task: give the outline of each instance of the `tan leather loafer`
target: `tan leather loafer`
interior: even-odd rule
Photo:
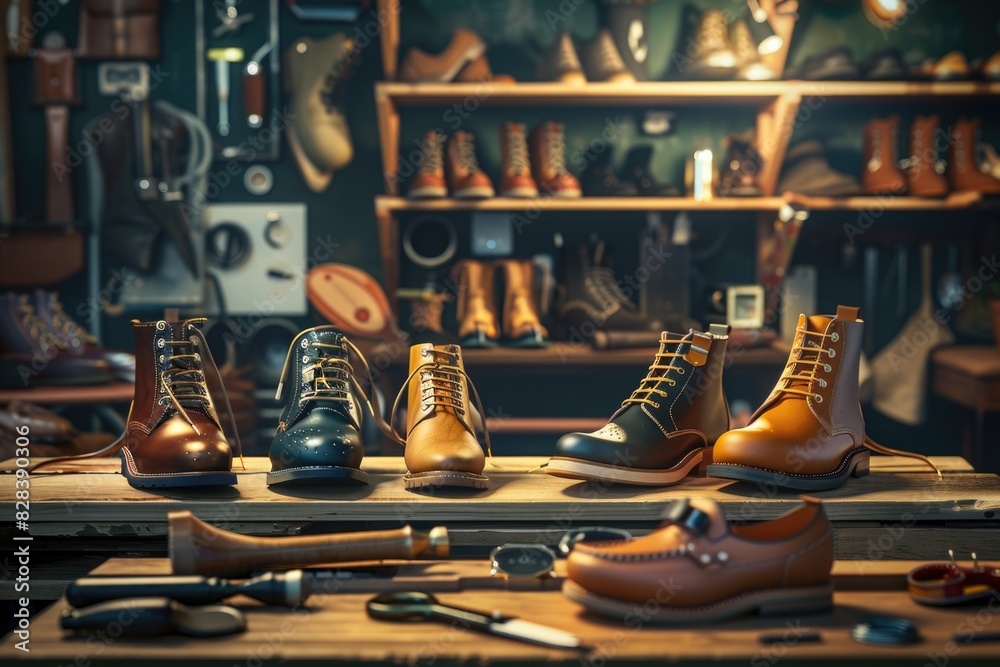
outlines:
[[[568,581],[563,586],[563,594],[599,614],[623,619],[640,618],[656,624],[706,623],[724,620],[744,613],[775,614],[795,614],[826,611],[832,607],[832,586],[830,572],[834,557],[833,529],[818,500],[804,497],[805,505],[769,522],[728,527],[720,507],[713,501],[696,498],[671,502],[664,513],[666,523],[654,533],[641,538],[615,542],[577,543],[567,558]]]

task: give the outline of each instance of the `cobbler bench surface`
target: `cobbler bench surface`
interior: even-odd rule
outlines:
[[[307,666],[373,663],[400,665],[516,665],[699,664],[757,666],[810,664],[997,665],[1000,643],[967,641],[1000,631],[1000,597],[944,610],[914,604],[905,593],[905,573],[917,563],[902,561],[871,563],[839,561],[834,568],[835,610],[821,614],[740,618],[714,624],[672,629],[646,624],[641,608],[627,623],[591,615],[560,593],[558,578],[549,581],[543,590],[512,590],[509,583],[487,576],[488,564],[481,560],[404,565],[392,579],[347,581],[341,588],[312,594],[304,607],[293,609],[265,607],[247,598],[235,597],[226,602],[246,611],[247,629],[243,634],[217,639],[162,638],[148,639],[110,639],[118,630],[109,627],[103,638],[85,639],[65,637],[57,619],[68,604],[62,599],[31,620],[30,653],[17,652],[9,635],[0,648],[0,660],[45,666],[158,665],[177,664],[261,667],[272,664]],[[461,627],[424,623],[396,623],[369,619],[363,605],[376,592],[391,590],[431,590],[444,603],[488,612],[493,610],[575,633],[589,645],[590,651],[548,649],[469,631]],[[918,625],[921,641],[907,646],[889,647],[861,645],[848,638],[851,626],[874,615],[903,616]],[[167,559],[110,559],[93,572],[106,575],[169,574]],[[805,633],[819,633],[820,642],[799,641]],[[761,635],[773,636],[762,643]]]
[[[138,539],[163,551],[169,510],[189,509],[204,520],[237,532],[272,535],[379,528],[410,522],[418,526],[447,525],[454,546],[472,549],[519,541],[556,543],[561,534],[574,525],[620,525],[641,533],[655,527],[666,501],[696,495],[720,502],[729,520],[752,521],[775,518],[799,503],[797,493],[697,476],[678,486],[663,488],[613,486],[555,478],[535,469],[546,461],[541,457],[494,457],[486,463],[491,485],[487,491],[442,490],[435,494],[409,492],[403,487],[404,462],[400,457],[369,457],[363,462],[371,484],[357,487],[316,486],[297,490],[266,486],[267,458],[248,458],[236,486],[196,490],[143,491],[131,488],[119,473],[118,459],[85,460],[54,465],[31,476],[30,532],[36,539],[62,541],[66,550],[108,550],[108,545]],[[960,555],[976,551],[983,558],[1000,559],[1000,476],[975,473],[961,457],[935,457],[945,474],[941,481],[920,462],[905,458],[872,456],[872,474],[831,491],[817,492],[837,529],[838,557],[874,560],[881,558],[938,559],[950,548]],[[5,517],[14,517],[14,475],[0,473],[0,505]]]

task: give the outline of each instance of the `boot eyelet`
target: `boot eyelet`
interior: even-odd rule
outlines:
[[[840,339],[839,333],[835,332],[831,334],[831,340],[834,342],[838,342]]]
[[[820,378],[819,379],[819,384],[821,388],[823,388],[827,387],[827,383],[828,384],[824,379]]]
[[[158,331],[162,331],[166,328],[166,323],[163,321],[158,321],[156,324],[156,328]]]
[[[199,341],[197,337],[193,336],[189,338],[189,342],[195,347],[199,347]]]
[[[201,363],[201,359],[200,354],[196,353],[195,352],[194,358],[196,362],[200,364]]]
[[[165,360],[165,356],[164,355],[160,355],[159,358],[159,363],[162,364],[163,364]]]
[[[684,368],[680,367],[677,368],[678,373],[682,375],[686,372]]]
[[[300,343],[300,347],[304,349],[308,347],[309,343],[308,339],[304,338],[303,338]]]
[[[817,394],[812,395],[816,403],[822,403],[823,399],[822,395],[821,395],[817,393]]]
[[[165,345],[165,339],[161,338],[157,339],[157,343],[156,344],[158,348],[163,349]]]
[[[828,355],[830,358],[834,358],[836,356],[836,352],[834,348],[831,347],[828,351]]]
[[[431,355],[431,350],[426,348],[421,351],[421,356],[426,357],[432,356]]]
[[[659,409],[660,408],[660,404],[656,402],[653,402],[652,405],[655,409]]]
[[[309,361],[309,357],[304,355],[302,358],[302,363],[308,363]]]

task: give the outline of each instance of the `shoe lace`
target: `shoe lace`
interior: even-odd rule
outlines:
[[[601,64],[605,67],[611,69],[618,69],[625,66],[611,36],[608,32],[602,32],[598,39],[598,51]]]
[[[757,47],[754,43],[750,30],[745,22],[740,21],[733,25],[730,35],[730,39],[734,49],[738,55],[744,58],[749,57],[753,57],[757,55]]]
[[[588,270],[594,275],[595,288],[601,293],[602,298],[623,306],[630,306],[634,305],[631,301],[624,293],[616,280],[612,269],[607,267],[595,267]]]
[[[704,15],[700,32],[700,45],[703,49],[716,48],[726,42],[728,38],[726,17],[724,13],[720,11],[708,10]]]
[[[172,407],[198,435],[202,435],[189,414],[189,409],[198,409],[218,419],[218,414],[207,385],[206,370],[213,374],[213,381],[220,387],[224,387],[222,379],[204,334],[195,324],[205,320],[190,320],[179,327],[181,332],[188,330],[188,339],[162,340],[162,347],[170,346],[170,356],[163,354],[158,357],[161,365],[160,381],[163,392],[160,402],[169,402]],[[241,443],[228,397],[223,389],[222,395],[229,431],[226,435],[234,441],[243,468],[245,469]]]
[[[508,136],[509,158],[511,171],[515,174],[519,175],[529,173],[528,162],[528,152],[526,140],[522,126],[510,130]]]
[[[581,69],[580,63],[570,37],[565,32],[560,38],[560,43],[557,52],[557,67],[558,71],[577,70]]]
[[[443,153],[440,141],[435,137],[428,139],[424,144],[421,154],[420,173],[439,173],[443,168]]]
[[[456,150],[458,162],[462,168],[470,172],[475,172],[479,171],[478,163],[475,151],[474,137],[471,134],[463,133],[456,137]]]
[[[475,408],[483,420],[483,434],[488,456],[492,456],[491,444],[488,430],[485,425],[485,412],[477,390],[470,376],[458,365],[457,346],[449,345],[442,348],[427,348],[421,353],[426,357],[431,357],[431,360],[420,365],[410,373],[404,382],[393,404],[391,430],[396,433],[395,420],[402,397],[407,394],[407,389],[411,381],[418,375],[420,376],[421,410],[433,407],[437,410],[454,411],[457,416],[464,417],[467,411],[466,399],[462,391],[462,379],[464,378]]]
[[[327,401],[350,403],[353,399],[352,394],[364,401],[378,428],[390,440],[402,444],[399,438],[382,417],[379,408],[377,393],[373,389],[371,397],[363,389],[357,379],[354,369],[348,358],[349,353],[354,354],[364,373],[370,387],[375,387],[374,380],[369,364],[360,349],[345,336],[337,344],[310,340],[307,345],[320,351],[313,363],[303,367],[302,372],[305,388],[299,398],[298,404],[316,401]],[[295,341],[289,348],[275,395],[275,400],[281,401],[293,354],[297,347]],[[276,432],[280,432],[288,426],[283,422],[279,422]],[[300,336],[311,331],[306,329]]]
[[[545,135],[545,149],[549,166],[552,171],[557,174],[561,174],[566,172],[565,156],[565,139],[562,124],[552,123]]]
[[[667,397],[667,392],[659,387],[664,383],[672,387],[676,385],[677,380],[667,374],[672,371],[682,374],[685,372],[684,368],[671,365],[670,360],[683,356],[679,351],[679,346],[683,343],[690,343],[690,340],[682,339],[673,339],[665,332],[661,337],[659,350],[655,355],[653,364],[649,366],[647,375],[640,383],[638,388],[627,398],[622,402],[621,407],[633,404],[646,404],[658,409],[660,405],[652,396]]]

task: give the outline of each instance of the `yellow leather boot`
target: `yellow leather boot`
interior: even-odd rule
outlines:
[[[406,489],[433,486],[450,486],[483,489],[488,487],[489,480],[482,472],[485,466],[485,456],[476,436],[475,423],[469,394],[470,389],[480,416],[484,413],[477,392],[465,372],[460,347],[456,345],[419,344],[411,347],[409,364],[410,372],[397,397],[391,415],[396,415],[401,397],[407,396],[407,417],[404,459],[408,472],[404,479]],[[488,449],[490,439],[484,434]]]
[[[494,268],[491,263],[474,260],[462,260],[455,265],[451,274],[458,293],[457,301],[458,335],[462,346],[472,348],[495,347],[499,338],[494,291]]]
[[[546,347],[548,343],[548,332],[541,323],[537,301],[534,292],[534,263],[530,260],[507,259],[501,263],[504,279],[503,332],[510,345],[517,347]]]

